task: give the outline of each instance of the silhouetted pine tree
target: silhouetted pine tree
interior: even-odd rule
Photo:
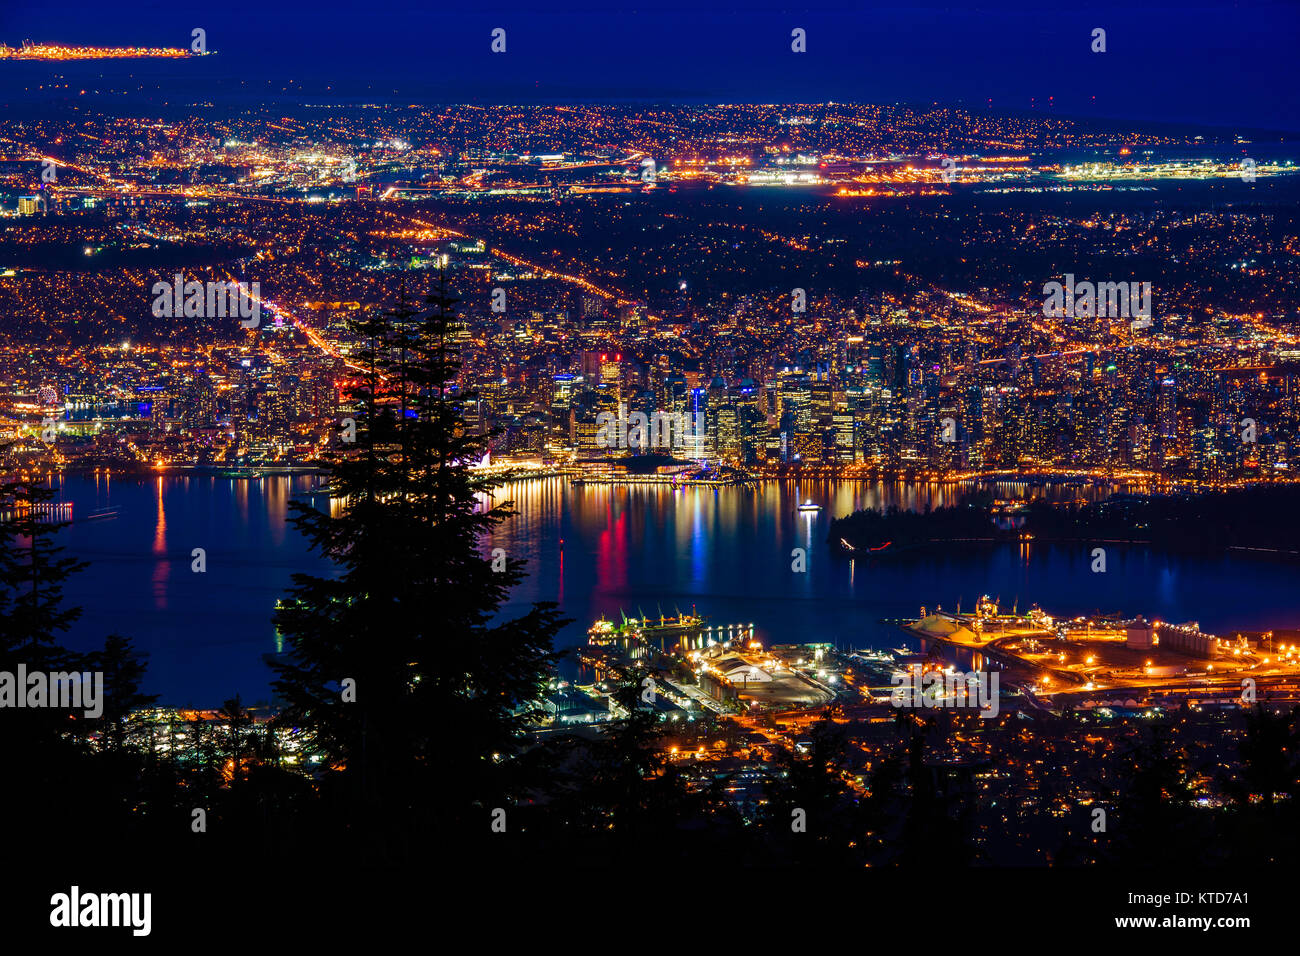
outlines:
[[[1222,850],[1205,839],[1207,822],[1194,807],[1195,783],[1184,750],[1175,743],[1168,727],[1156,723],[1122,756],[1117,810],[1108,823],[1108,833],[1113,837],[1112,852],[1116,861],[1137,866],[1161,866],[1205,863],[1205,852]]]
[[[244,708],[240,695],[236,694],[234,698],[226,700],[217,715],[227,723],[227,731],[222,748],[231,787],[240,786],[246,771],[246,759],[250,754],[250,730],[253,724],[252,715]]]
[[[63,586],[68,577],[86,565],[61,555],[62,549],[53,542],[54,535],[67,523],[52,520],[48,508],[54,497],[52,490],[27,480],[9,480],[0,486],[0,670],[16,676],[21,664],[28,673],[85,671],[87,661],[59,646],[58,640],[80,613],[80,609],[63,607]],[[0,759],[10,771],[0,792],[0,818],[22,822],[13,829],[11,851],[18,857],[23,840],[40,840],[41,853],[60,853],[57,835],[74,820],[79,828],[96,816],[106,794],[88,783],[85,737],[92,727],[79,710],[53,708],[50,697],[45,708],[17,707],[17,699],[7,699],[0,708]],[[26,685],[13,688],[30,703]],[[86,834],[93,837],[106,828],[87,827]]]
[[[1258,705],[1247,712],[1245,733],[1239,745],[1242,768],[1240,780],[1229,786],[1229,791],[1240,803],[1248,805],[1256,800],[1271,813],[1279,794],[1291,794],[1297,778],[1297,761],[1295,756],[1291,714],[1275,714],[1262,705]]]
[[[643,697],[645,688],[630,674],[611,694],[622,713],[595,732],[577,733],[554,740],[528,754],[550,768],[543,787],[537,793],[542,806],[528,816],[542,854],[562,853],[569,864],[634,869],[642,873],[716,861],[719,847],[734,855],[740,844],[734,839],[741,822],[711,787],[692,792],[679,769],[666,758],[666,728],[664,712]]]
[[[809,732],[810,749],[806,754],[778,753],[776,760],[777,771],[768,788],[768,800],[764,822],[771,854],[767,862],[812,864],[832,864],[859,861],[865,857],[868,818],[847,777],[848,735],[844,725],[835,723],[833,711],[828,708]]]
[[[85,568],[87,563],[60,556],[63,549],[53,543],[54,535],[68,523],[53,520],[48,510],[54,499],[53,491],[31,481],[16,480],[0,485],[0,666],[10,669],[21,661],[30,670],[59,670],[81,662],[58,645],[57,640],[81,614],[81,609],[62,607],[63,585],[70,575]]]
[[[106,638],[103,650],[89,656],[89,665],[92,670],[104,672],[104,697],[100,728],[102,744],[107,750],[118,750],[126,744],[127,719],[132,711],[153,705],[159,696],[140,693],[140,685],[147,667],[147,655],[137,651],[130,639],[113,633]]]
[[[1276,714],[1261,704],[1246,713],[1244,734],[1239,743],[1240,772],[1235,777],[1222,772],[1218,776],[1225,792],[1233,798],[1234,806],[1215,812],[1222,823],[1219,839],[1232,862],[1257,864],[1293,860],[1297,848],[1296,796],[1300,789],[1300,762],[1297,758],[1297,735],[1293,724],[1300,710]]]
[[[881,782],[896,790],[892,795],[881,787],[880,802],[872,801],[873,827],[882,830],[890,824],[881,815],[887,808],[883,801],[891,796],[895,805],[900,804],[901,822],[894,820],[898,838],[897,844],[886,848],[892,860],[902,866],[919,867],[932,866],[937,858],[949,865],[964,866],[973,861],[974,800],[960,783],[962,772],[953,773],[941,765],[927,762],[927,744],[932,735],[944,739],[952,724],[933,715],[921,718],[909,713],[910,719],[896,725],[900,732],[897,748],[887,763],[887,772],[871,783],[874,796]]]
[[[366,374],[357,396],[355,446],[341,444],[329,480],[343,500],[333,514],[295,504],[291,520],[316,550],[337,564],[337,576],[295,575],[295,586],[275,617],[287,643],[286,661],[276,663],[276,690],[288,703],[280,721],[308,730],[329,758],[323,788],[360,827],[366,850],[392,856],[417,850],[422,834],[444,841],[468,835],[488,837],[491,810],[508,806],[524,784],[512,778],[523,729],[533,717],[554,661],[552,639],[562,622],[551,604],[539,604],[519,618],[501,619],[498,613],[511,588],[522,579],[522,561],[511,556],[496,565],[483,552],[485,539],[511,513],[507,504],[491,503],[490,493],[500,483],[468,470],[486,451],[486,438],[466,432],[456,378],[460,366],[452,344],[454,317],[445,282],[417,309],[403,296],[395,310],[363,318],[355,327],[365,346],[358,355]],[[344,700],[343,682],[355,688],[355,701]]]

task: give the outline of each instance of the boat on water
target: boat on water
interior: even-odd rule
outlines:
[[[822,511],[822,506],[814,503],[809,499],[797,506],[797,511],[801,513],[814,513]]]
[[[865,661],[879,663],[892,663],[896,654],[888,650],[868,649],[849,650],[848,656],[861,659]]]
[[[676,616],[670,617],[663,615],[662,611],[657,619],[649,617],[642,612],[640,617],[629,618],[620,611],[621,624],[602,617],[588,629],[588,643],[594,645],[606,645],[630,638],[637,641],[673,637],[698,635],[704,628],[707,619],[696,614],[693,607],[690,615],[678,612]]]
[[[316,497],[320,496],[333,498],[341,496],[338,490],[330,486],[323,486],[318,488],[306,490],[298,493],[303,497]]]

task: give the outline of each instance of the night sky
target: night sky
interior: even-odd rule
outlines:
[[[40,42],[189,46],[191,28],[203,27],[218,56],[179,64],[95,63],[94,72],[163,71],[178,91],[229,90],[281,93],[388,101],[521,102],[636,100],[679,102],[865,101],[954,104],[1003,112],[1038,112],[1298,130],[1296,43],[1300,6],[1293,3],[1132,3],[1112,4],[1007,2],[913,6],[836,0],[814,4],[686,2],[606,4],[588,0],[530,3],[273,0],[267,3],[142,2],[138,0],[72,1],[55,5],[0,3],[0,39],[14,46],[27,38]],[[13,99],[19,74],[10,63],[0,73],[0,96]],[[1093,27],[1106,28],[1108,53],[1094,55],[1089,48]],[[488,52],[492,28],[507,29],[507,54]],[[790,53],[790,30],[807,29],[808,53]]]

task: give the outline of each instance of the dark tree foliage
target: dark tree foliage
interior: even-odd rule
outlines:
[[[997,527],[990,511],[991,497],[985,493],[972,495],[958,505],[919,512],[896,508],[859,511],[832,521],[828,537],[833,552],[853,555],[889,543],[889,547],[870,556],[886,558],[903,551],[963,541],[993,543],[1014,540],[1026,532],[1038,540],[1066,542],[1103,540],[1138,543],[1182,552],[1215,553],[1230,547],[1248,547],[1296,555],[1300,526],[1300,488],[1292,485],[1250,487],[1197,494],[1115,494],[1097,502],[1085,504],[1058,504],[1039,498],[1028,503],[1017,527]]]
[[[87,565],[63,555],[53,537],[68,523],[52,520],[53,491],[39,483],[19,479],[0,484],[0,670],[15,674],[22,664],[28,673],[85,671],[88,661],[65,650],[58,641],[80,614],[80,609],[62,607],[63,588],[67,578]],[[13,748],[39,753],[42,748],[66,747],[65,734],[90,732],[87,722],[80,713],[52,708],[0,709],[0,738]]]
[[[833,711],[828,709],[808,733],[809,747],[806,753],[789,754],[780,751],[767,792],[767,803],[762,821],[768,862],[819,864],[845,864],[863,859],[865,855],[864,839],[868,830],[867,817],[849,781],[847,759],[850,750],[845,725],[836,722]]]
[[[888,860],[902,866],[925,868],[939,858],[955,866],[967,866],[976,860],[972,844],[974,791],[970,768],[927,759],[929,738],[944,738],[951,727],[937,716],[918,719],[914,717],[899,723],[900,736],[898,750],[892,755],[893,762],[885,766],[883,784],[902,787],[894,796],[894,807],[881,805],[876,808],[886,821],[892,818],[899,826],[897,843],[886,847]],[[880,799],[889,799],[887,787],[881,787]],[[873,792],[878,788],[873,780]]]
[[[1266,864],[1293,861],[1300,846],[1300,811],[1296,806],[1300,788],[1300,734],[1296,726],[1300,708],[1288,713],[1275,713],[1260,704],[1247,714],[1245,729],[1239,743],[1240,770],[1237,776],[1219,773],[1222,789],[1233,801],[1233,806],[1224,813],[1223,844],[1232,863]]]
[[[1120,764],[1120,785],[1116,810],[1108,821],[1109,847],[1114,862],[1144,867],[1214,863],[1206,855],[1223,849],[1217,841],[1210,839],[1212,821],[1195,808],[1196,782],[1186,752],[1175,742],[1169,726],[1155,724],[1118,757]]]
[[[515,774],[523,731],[535,715],[555,658],[551,641],[562,622],[552,604],[538,604],[519,618],[503,619],[499,612],[509,592],[522,578],[523,561],[509,556],[495,568],[483,545],[512,510],[490,497],[500,482],[469,470],[486,452],[486,437],[467,432],[460,409],[468,396],[458,391],[453,303],[443,284],[418,307],[403,297],[394,310],[360,319],[362,381],[355,391],[355,443],[341,443],[329,479],[342,501],[332,513],[296,504],[291,521],[339,571],[328,577],[300,574],[275,618],[289,650],[276,665],[276,691],[288,702],[280,723],[307,730],[329,758],[323,787],[355,827],[364,849],[382,859],[400,856],[428,840],[488,833],[492,810],[509,807],[523,789]]]
[[[100,730],[104,747],[108,749],[121,749],[126,743],[127,719],[131,712],[154,704],[159,696],[142,694],[139,689],[147,667],[147,656],[136,650],[131,639],[113,633],[106,638],[103,650],[89,656],[90,669],[104,673],[104,699]]]
[[[711,789],[691,792],[677,767],[665,758],[665,714],[643,696],[643,687],[629,676],[612,692],[621,714],[594,736],[568,736],[533,752],[551,768],[538,795],[542,803],[537,814],[538,846],[549,852],[562,852],[571,863],[586,866],[613,865],[657,870],[704,862],[720,844],[733,836],[738,820]]]
[[[989,516],[990,495],[975,494],[956,505],[918,512],[893,506],[880,510],[864,510],[831,520],[828,541],[835,552],[846,554],[882,549],[871,553],[883,557],[941,542],[946,543],[955,540],[998,540],[998,533]]]
[[[88,741],[97,732],[120,742],[121,735],[113,732],[119,714],[113,707],[136,697],[138,679],[121,638],[110,638],[103,654],[77,655],[62,647],[58,641],[80,614],[80,609],[63,606],[63,589],[68,578],[86,565],[65,556],[53,539],[66,523],[52,519],[53,491],[39,484],[18,477],[0,485],[0,670],[16,676],[21,665],[29,676],[34,672],[71,674],[106,669],[104,712],[100,718],[86,717],[89,701],[82,708],[53,706],[0,708],[0,758],[10,770],[0,791],[0,817],[18,824],[12,828],[10,850],[20,856],[28,840],[40,854],[62,857],[79,836],[81,849],[107,846],[127,830],[134,772],[92,750]],[[123,695],[110,704],[109,693]]]
[[[1146,542],[1164,549],[1197,552],[1218,552],[1232,545],[1295,552],[1297,533],[1300,529],[1296,516],[1300,502],[1300,489],[1293,485],[1252,487],[1192,495],[1113,495],[1101,501],[1077,507],[1055,507],[1039,500],[1031,505],[1024,529],[1046,540],[1090,540],[1100,538]]]
[[[50,510],[55,495],[50,489],[30,481],[16,480],[0,485],[0,664],[10,670],[21,661],[31,670],[61,670],[78,662],[56,643],[80,615],[80,609],[62,607],[63,585],[69,576],[86,567],[86,563],[61,556],[62,550],[52,539],[68,523],[51,520]]]

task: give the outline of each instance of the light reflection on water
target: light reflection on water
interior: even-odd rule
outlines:
[[[309,554],[304,539],[286,523],[291,495],[314,485],[312,477],[270,477],[255,481],[210,477],[160,477],[141,479],[93,475],[54,481],[65,499],[72,501],[74,521],[57,539],[71,554],[92,564],[68,582],[66,600],[84,609],[65,641],[73,649],[88,650],[101,645],[105,635],[116,632],[130,637],[151,656],[145,690],[163,694],[163,703],[215,706],[239,691],[249,702],[267,696],[269,674],[260,655],[275,650],[276,638],[271,619],[276,599],[286,594],[294,571],[323,572],[328,567]],[[205,549],[206,572],[192,570],[194,548]],[[113,509],[116,516],[88,521],[96,509]]]
[[[832,558],[825,543],[830,516],[869,506],[933,507],[954,502],[969,489],[953,485],[822,481],[676,490],[643,486],[572,486],[561,478],[513,483],[498,490],[494,500],[513,499],[518,512],[484,548],[499,547],[526,560],[528,577],[512,597],[512,609],[537,600],[557,601],[572,622],[560,637],[562,646],[580,643],[596,617],[696,610],[717,625],[753,621],[759,638],[770,644],[830,640],[848,646],[896,647],[902,634],[880,620],[915,616],[920,606],[970,607],[983,592],[1024,608],[1034,601],[1056,615],[1115,610],[1173,621],[1198,620],[1205,629],[1296,627],[1295,566],[1242,557],[1198,558],[1164,556],[1140,548],[1108,550],[1107,574],[1092,574],[1088,548],[1064,549],[1033,543],[905,558],[846,560]],[[313,486],[315,478],[270,477],[253,481],[205,477],[130,479],[89,476],[65,479],[64,492],[78,516],[113,505],[117,518],[75,522],[61,537],[73,556],[93,562],[66,590],[70,601],[86,609],[67,642],[86,651],[114,631],[133,637],[152,657],[145,690],[164,694],[164,703],[214,705],[239,691],[250,702],[266,695],[269,677],[260,656],[276,648],[271,615],[295,571],[328,571],[286,521],[291,496]],[[1058,498],[1097,494],[1091,486],[1049,489]],[[192,548],[206,548],[206,574],[191,572]],[[791,550],[806,548],[807,572],[791,571]],[[1024,485],[992,488],[998,498],[1024,495]],[[815,514],[797,514],[796,505],[808,498],[824,507]]]
[[[1108,548],[1107,574],[1092,574],[1089,548],[1064,548],[1026,542],[994,548],[851,561],[832,557],[825,544],[830,518],[864,507],[926,508],[954,504],[973,489],[969,485],[836,482],[771,482],[758,486],[670,489],[640,485],[571,485],[557,479],[504,485],[496,499],[511,498],[523,516],[508,523],[491,543],[528,560],[530,577],[512,598],[516,606],[535,600],[557,600],[573,622],[565,631],[564,644],[580,643],[595,618],[695,609],[718,623],[755,620],[759,637],[770,643],[832,640],[843,646],[895,646],[904,635],[882,620],[915,616],[921,605],[970,608],[983,592],[1024,609],[1034,602],[1057,614],[1120,611],[1175,620],[1199,620],[1203,627],[1287,627],[1300,623],[1293,598],[1296,567],[1237,557],[1202,558],[1154,554],[1143,548]],[[1090,485],[1038,488],[1010,483],[987,487],[998,498],[1045,494],[1054,499],[1097,498],[1106,493]],[[806,548],[807,572],[792,572],[792,548]],[[796,506],[808,498],[824,507],[819,513],[798,513]],[[562,574],[558,541],[564,537]]]

